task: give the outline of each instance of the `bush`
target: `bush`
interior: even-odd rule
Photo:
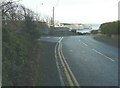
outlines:
[[[36,16],[36,14],[32,11],[28,9],[23,6],[16,4],[14,1],[10,0],[6,0],[1,3],[2,11],[2,17],[3,21],[2,28],[2,65],[2,86],[20,86],[33,85],[34,82],[33,81],[35,77],[33,77],[35,71],[34,71],[36,63],[35,62],[35,50],[34,50],[37,45],[34,40],[40,37],[40,29],[45,27],[49,25],[47,25],[39,24],[40,21],[42,24],[42,21],[35,20]]]
[[[106,34],[109,36],[111,36],[113,34],[119,34],[118,29],[118,27],[119,21],[114,21],[116,22],[110,22],[101,24],[100,29],[101,33]]]
[[[28,72],[26,74],[26,71],[25,71],[27,63],[29,62],[28,57],[28,53],[25,42],[23,38],[17,34],[11,31],[10,30],[8,27],[3,27],[2,31],[3,30],[2,34],[3,36],[3,40],[2,44],[3,42],[2,46],[3,44],[2,53],[3,56],[2,61],[3,66],[2,70],[3,68],[2,74],[3,72],[2,79],[2,84],[3,86],[22,85],[26,83],[27,81],[26,76]],[[27,68],[27,69],[31,69],[29,68]]]
[[[98,32],[98,30],[92,30],[91,33],[93,34],[97,34]]]
[[[34,40],[35,39],[39,38],[40,36],[40,30],[37,29],[37,25],[35,21],[33,21],[33,17],[31,17],[28,15],[27,17],[26,15],[24,22],[23,23],[24,27],[23,28],[23,33],[24,31],[26,35],[27,34],[29,38]]]

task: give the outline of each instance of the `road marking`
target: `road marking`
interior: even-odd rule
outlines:
[[[86,43],[82,42],[85,46],[88,46]]]
[[[49,38],[51,37],[47,37],[45,38]]]
[[[58,42],[60,43],[62,41],[63,37],[62,36]]]
[[[86,46],[89,46],[87,44],[83,42],[79,39],[78,41],[82,43]]]
[[[58,47],[58,54],[60,58],[61,63],[64,70],[64,72],[66,76],[69,86],[74,86],[73,82],[72,81],[68,71],[64,62],[62,58],[63,58],[61,54],[61,49],[60,45],[62,44],[59,44]]]
[[[60,43],[59,49],[61,54],[61,58],[62,56],[61,60],[65,66],[67,74],[67,76],[70,80],[67,80],[71,83],[69,84],[72,85],[77,86],[77,88],[80,88],[80,86],[74,75],[71,70],[63,54],[62,49],[62,43]],[[71,78],[69,78],[69,77],[70,77]],[[73,82],[72,83],[72,81],[73,81]]]
[[[57,50],[56,52],[58,44],[58,42],[55,46],[55,54],[56,64],[59,76],[60,82],[61,82],[61,86],[65,86],[65,84],[62,77],[59,66],[58,61],[57,54]]]
[[[105,55],[98,51],[94,49],[92,49],[92,50],[101,55],[112,61],[115,61],[113,59]]]
[[[61,37],[58,38],[61,39]]]
[[[71,52],[74,50],[69,50]]]
[[[61,42],[63,38],[62,36],[61,38],[58,42],[55,47],[55,56],[57,60],[57,50],[58,50],[58,55],[60,59],[60,61],[62,65],[67,79],[69,86],[78,86],[75,88],[80,88],[80,86],[73,74],[68,64],[67,65],[67,61],[66,61],[62,51],[62,43]],[[62,81],[64,79],[61,77],[60,76],[61,82],[65,83]],[[57,61],[57,65],[58,69],[60,69],[58,66],[58,61]],[[59,71],[60,71],[61,70],[59,70]],[[61,76],[62,76],[62,75],[61,74]],[[62,78],[62,79],[61,80],[61,78]]]

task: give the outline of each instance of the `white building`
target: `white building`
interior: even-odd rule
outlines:
[[[91,25],[86,24],[82,24],[74,23],[69,24],[71,23],[61,23],[59,24],[63,27],[66,27],[72,30],[75,29],[76,30],[88,28],[89,30],[90,26]]]

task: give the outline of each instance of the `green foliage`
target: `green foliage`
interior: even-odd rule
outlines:
[[[93,34],[97,34],[98,32],[98,30],[92,30],[91,33]]]
[[[37,25],[35,21],[32,19],[34,18],[28,15],[25,17],[25,20],[23,24],[24,24],[24,25],[23,29],[26,34],[31,38],[29,39],[34,39],[32,40],[39,38],[40,36],[40,30],[37,29]]]
[[[24,82],[22,79],[23,77],[24,79],[23,71],[24,73],[24,69],[23,68],[25,67],[28,56],[27,50],[24,42],[25,42],[23,38],[11,31],[10,30],[9,28],[5,27],[3,27],[2,36],[3,34],[3,40],[2,44],[3,42],[2,46],[3,44],[2,48],[3,46],[2,51],[2,56],[3,54],[2,63],[3,65],[2,68],[3,66],[2,70],[3,68],[2,74],[3,72],[2,81],[3,79],[2,85],[5,86],[3,85],[7,86],[7,85],[9,86],[20,83],[21,80]]]
[[[118,21],[118,34],[120,34],[120,21]]]
[[[14,5],[8,2],[8,4],[5,4],[3,7],[6,14],[2,14],[2,18],[4,18],[2,24],[2,46],[2,85],[5,86],[20,86],[33,85],[34,82],[33,81],[36,75],[35,76],[33,75],[35,71],[33,71],[38,69],[35,69],[36,65],[35,53],[35,47],[39,48],[38,47],[34,40],[40,37],[40,31],[42,29],[44,29],[49,26],[44,24],[46,24],[47,23],[36,20],[35,19],[35,13],[30,10],[29,10],[23,6],[20,6],[15,3],[14,4]],[[16,12],[21,12],[20,11],[24,13],[18,13]],[[6,9],[10,9],[10,11],[9,11]],[[7,3],[7,2],[8,1],[4,2]]]
[[[34,71],[36,63],[35,62],[34,56],[35,54],[34,47],[38,47],[37,46],[34,40],[40,36],[40,35],[36,33],[38,33],[38,30],[34,29],[36,28],[36,25],[34,21],[30,20],[29,21],[29,22],[24,23],[20,26],[26,26],[26,29],[25,29],[19,33],[17,33],[13,30],[11,28],[9,25],[3,25],[2,28],[2,39],[3,37],[2,46],[2,63],[3,65],[2,70],[3,68],[2,75],[2,85],[5,86],[10,86],[27,85],[33,85],[33,79],[34,79],[33,75],[35,71]],[[14,25],[13,23],[12,25]],[[36,35],[37,34],[37,37]]]
[[[111,36],[113,34],[119,34],[118,30],[118,26],[119,22],[117,21],[113,22],[110,22],[101,24],[100,28],[101,32],[101,33],[106,34],[109,36]]]

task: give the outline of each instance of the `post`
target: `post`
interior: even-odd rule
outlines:
[[[3,21],[2,16],[2,10],[0,8],[0,88],[2,85],[2,19]]]
[[[53,30],[54,28],[54,6],[53,8]]]

